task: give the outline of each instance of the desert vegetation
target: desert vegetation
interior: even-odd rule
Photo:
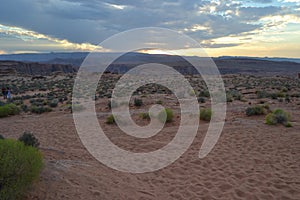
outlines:
[[[5,104],[1,106],[0,107],[0,118],[3,117],[11,116],[14,115],[19,114],[20,110],[16,105],[12,103],[7,103],[9,104]]]
[[[162,110],[162,112],[161,110],[157,116],[158,120],[163,123],[165,123],[163,122],[169,123],[173,121],[174,115],[173,110],[169,108],[166,108]]]
[[[200,112],[200,120],[206,121],[210,121],[212,116],[212,110],[209,108],[204,108],[206,109],[201,109]]]
[[[290,121],[291,119],[291,115],[287,112],[281,109],[275,109],[273,112],[269,113],[266,117],[266,124],[271,125],[282,124],[287,127],[291,127],[292,125]]]
[[[42,155],[40,151],[36,148],[38,143],[37,139],[33,135],[23,134],[19,140],[5,139],[1,135],[0,144],[0,196],[2,200],[22,199],[27,189],[30,187],[34,180],[38,178],[43,166]]]
[[[0,105],[0,111],[1,123],[8,124],[0,134],[1,164],[6,163],[0,174],[0,195],[10,195],[2,199],[14,199],[24,195],[30,185],[37,178],[42,166],[41,161],[41,151],[45,152],[46,163],[53,174],[43,175],[42,184],[54,183],[50,177],[56,173],[59,181],[52,185],[58,184],[62,188],[67,184],[72,183],[69,188],[75,188],[70,194],[77,190],[72,181],[77,177],[79,171],[83,174],[96,172],[100,165],[94,166],[89,156],[84,154],[85,151],[77,137],[71,113],[75,111],[87,111],[84,105],[85,96],[82,92],[82,101],[72,103],[72,89],[74,81],[74,76],[57,75],[33,80],[29,77],[16,76],[7,80],[0,80],[0,84],[11,85],[13,98],[8,101],[1,98]],[[244,142],[256,138],[262,137],[267,144],[266,148],[276,148],[276,140],[272,138],[283,137],[290,134],[297,139],[297,134],[299,130],[299,115],[296,111],[300,109],[300,80],[290,77],[261,77],[249,75],[223,75],[225,85],[228,109],[224,131],[220,139],[222,147],[215,150],[226,149],[226,155],[234,146],[237,150],[231,156],[236,157],[241,152],[253,151],[260,156],[262,144],[257,145],[253,142]],[[121,75],[106,73],[99,82],[94,98],[95,102],[96,115],[99,122],[108,132],[107,136],[115,142],[121,140],[130,141],[128,146],[123,145],[124,149],[138,151],[150,151],[155,150],[157,144],[163,146],[165,141],[169,142],[173,138],[167,138],[174,132],[180,122],[180,105],[173,93],[166,88],[155,84],[150,84],[137,89],[130,100],[129,105],[130,114],[135,122],[142,126],[146,126],[151,119],[160,121],[165,124],[162,134],[154,137],[154,143],[146,143],[144,139],[136,142],[121,132],[115,124],[115,118],[112,114],[112,108],[120,108],[127,105],[123,102],[112,101],[112,91],[115,84],[119,79]],[[200,127],[202,134],[205,130],[214,113],[211,109],[211,98],[207,86],[201,77],[197,75],[186,76],[194,90],[186,93],[193,93],[199,102],[200,110],[199,117],[204,125]],[[10,179],[3,179],[11,174],[17,174],[19,169],[8,161],[12,158],[7,156],[13,156],[16,161],[17,166],[24,162],[24,171],[18,177],[22,179],[22,184],[12,188],[15,183]],[[63,189],[54,186],[53,190],[40,185],[30,192],[35,198],[28,197],[27,199],[43,199],[43,191],[59,192],[64,193]],[[14,134],[14,130],[23,131],[32,125],[31,131],[38,129],[43,132],[44,140],[38,141],[30,131],[24,133],[20,137]],[[258,163],[263,163],[266,158],[262,157],[252,162],[247,159],[241,161],[242,165],[247,162],[243,167],[254,166],[262,167]],[[155,103],[165,108],[159,113],[150,117],[149,111]],[[221,164],[230,175],[232,168],[226,169],[226,164],[222,165],[221,159],[219,159]],[[19,140],[4,139],[7,135],[11,135]],[[91,172],[82,171],[86,166],[92,167]],[[30,175],[23,177],[27,170],[32,171]],[[94,193],[87,186],[83,185],[86,191]],[[224,140],[237,143],[230,143],[228,150],[228,143],[222,143]],[[234,182],[240,181],[235,177],[229,177]],[[96,177],[100,180],[96,173],[88,176]],[[86,177],[81,177],[81,181],[90,179]],[[293,155],[289,152],[285,152],[287,156]],[[268,129],[272,129],[274,133],[269,133]],[[289,143],[297,140],[289,140],[285,138]],[[184,92],[178,96],[184,97]],[[25,161],[30,157],[31,161]],[[190,156],[187,160],[193,160]],[[8,154],[7,151],[15,153]],[[114,177],[116,183],[118,178]],[[139,185],[145,182],[138,182]]]

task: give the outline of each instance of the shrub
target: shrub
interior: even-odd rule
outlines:
[[[162,100],[158,100],[157,102],[156,100],[156,104],[162,105],[163,103],[163,101]]]
[[[18,138],[20,139],[17,139],[25,144],[25,145],[30,146],[37,148],[38,148],[39,144],[38,140],[32,133],[28,132],[24,132],[22,136]]]
[[[163,109],[165,110],[160,111],[157,117],[158,117],[159,121],[161,121],[163,123],[167,122],[168,123],[172,121],[174,116],[173,111],[171,109],[167,108]]]
[[[22,198],[25,191],[32,183],[36,179],[37,179],[43,166],[42,159],[42,155],[36,148],[29,146],[25,146],[22,142],[8,139],[4,140],[0,140],[0,196],[2,200],[7,200],[18,199]]]
[[[204,109],[200,110],[200,119],[206,121],[210,121],[212,116],[212,110],[208,108],[209,109]]]
[[[54,108],[58,106],[58,102],[60,102],[56,99],[55,99],[53,100],[49,103],[50,108],[51,107]]]
[[[14,104],[18,106],[23,105],[23,100],[14,100]]]
[[[242,100],[242,94],[237,90],[231,90],[227,92],[227,94],[230,98],[231,96],[231,99],[238,100]]]
[[[0,106],[0,118],[3,117],[7,117],[7,116],[19,114],[20,110],[19,109],[15,104],[11,103],[10,104],[6,104],[2,106]]]
[[[44,106],[48,104],[51,104],[47,102],[49,101],[45,99],[45,101],[44,99],[42,103]]]
[[[246,110],[246,115],[248,116],[259,115],[263,115],[264,113],[264,108],[261,106],[256,106],[252,107],[248,107]]]
[[[199,94],[198,96],[201,97],[205,97],[209,98],[210,96],[210,94],[208,90],[202,90]]]
[[[108,124],[114,124],[115,123],[115,119],[113,115],[111,115],[107,117],[106,122]]]
[[[228,93],[226,93],[226,101],[228,102],[232,102],[233,101],[233,97],[232,94]]]
[[[53,110],[51,108],[42,106],[33,106],[31,107],[31,111],[32,113],[41,114],[46,112],[50,112]]]
[[[283,92],[279,92],[275,94],[278,96],[276,97],[283,98],[286,96]]]
[[[290,119],[291,117],[289,113],[280,109],[276,109],[276,110],[266,116],[266,124],[271,125],[282,124],[286,126],[286,127],[290,127],[292,126],[290,122]]]
[[[277,99],[278,97],[277,93],[271,93],[269,94],[271,99]]]
[[[140,116],[143,120],[144,119],[150,120],[150,116],[149,113],[141,113]]]
[[[289,127],[293,127],[292,126],[291,122],[288,122],[284,125],[289,128]]]
[[[79,104],[73,104],[69,107],[71,108],[71,112],[75,112],[73,111],[78,112],[83,111],[85,109],[83,105]]]
[[[135,98],[134,101],[134,106],[139,107],[143,105],[143,103],[142,99]]]
[[[0,140],[1,140],[5,139],[1,134],[0,136]]]
[[[258,99],[262,98],[266,98],[270,97],[270,94],[268,92],[264,91],[256,91],[257,98],[260,98]]]
[[[204,97],[198,97],[197,101],[198,99],[198,103],[205,103],[206,101]]]
[[[300,98],[300,93],[295,93],[290,96],[293,97]]]
[[[31,99],[30,102],[32,106],[38,106],[36,107],[40,106],[44,106],[44,99]]]
[[[27,105],[23,104],[22,103],[21,108],[23,111],[24,112],[28,112],[29,110]]]

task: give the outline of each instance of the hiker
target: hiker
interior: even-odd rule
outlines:
[[[6,99],[7,95],[6,92],[6,88],[4,87],[2,87],[2,94],[4,99]]]
[[[11,99],[11,91],[9,87],[7,87],[6,93],[6,97],[7,99]]]

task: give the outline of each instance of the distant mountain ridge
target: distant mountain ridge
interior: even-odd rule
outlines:
[[[75,66],[79,67],[83,61],[90,52],[51,52],[53,53],[35,53],[13,54],[0,54],[0,61],[7,60],[13,61],[28,62],[37,62],[53,64],[71,64]],[[222,56],[218,57],[214,57],[213,60],[224,60],[248,59],[261,60],[279,62],[293,62],[300,63],[300,58],[290,58],[268,57],[257,57],[237,56]],[[166,56],[170,58],[171,56],[167,55],[153,54],[148,54],[132,52],[126,55],[130,55],[126,58],[134,58],[138,57],[141,58],[158,57],[162,57]],[[113,53],[100,53],[103,54],[115,54]]]
[[[300,58],[288,58],[272,57],[254,57],[238,56],[223,56],[216,58],[221,60],[230,59],[249,59],[262,60],[278,62],[291,62],[300,63]]]
[[[65,73],[69,73],[76,72],[88,54],[88,52],[75,52],[73,53],[55,53],[33,54],[22,54],[0,55],[0,66],[7,71],[9,71],[8,66],[14,66],[14,68],[23,73],[32,74],[49,74],[53,72],[58,71]],[[222,74],[234,74],[239,73],[243,74],[266,75],[282,75],[297,76],[300,71],[300,59],[280,58],[264,58],[244,57],[240,57],[222,56],[224,57],[212,58]],[[184,59],[188,57],[181,56],[158,54],[148,54],[131,52],[123,55],[117,59],[108,67],[107,71],[114,73],[124,73],[136,66],[148,63],[161,63],[172,67],[183,74],[194,74],[198,73],[192,65]],[[120,53],[100,53],[98,54],[105,57],[108,56],[112,56],[114,57]],[[14,64],[2,64],[9,61]],[[189,57],[189,59],[194,59],[197,57]]]
[[[0,55],[0,60],[4,61],[13,61],[28,62],[32,62],[49,63],[53,60],[59,60],[78,59],[82,59],[82,60],[89,54],[86,52],[74,52],[69,53],[33,53],[13,54],[4,54]],[[60,63],[58,64],[62,64],[64,63]]]

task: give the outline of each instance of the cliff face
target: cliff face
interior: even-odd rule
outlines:
[[[9,74],[14,74],[19,73],[31,75],[49,75],[54,72],[71,73],[78,71],[71,65],[55,64],[49,64],[33,63],[29,63],[13,61],[0,61],[0,75],[3,71],[2,75]]]

